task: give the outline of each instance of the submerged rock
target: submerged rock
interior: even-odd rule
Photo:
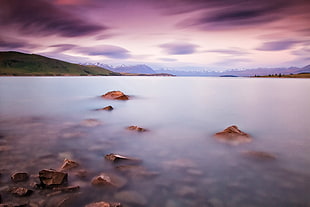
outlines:
[[[130,126],[126,128],[127,130],[141,132],[145,132],[150,130],[141,127],[135,126]]]
[[[24,172],[17,172],[11,175],[11,180],[14,182],[23,182],[28,180],[29,178],[29,174]]]
[[[135,191],[122,191],[120,192],[115,194],[115,198],[118,200],[128,203],[138,205],[144,206],[148,203],[147,202],[146,198],[142,195]]]
[[[219,132],[214,135],[216,139],[222,142],[231,143],[229,144],[237,145],[241,143],[245,143],[253,141],[250,135],[240,130],[237,126],[234,125],[227,128],[221,132]]]
[[[139,159],[138,159],[130,157],[120,155],[112,153],[110,154],[105,155],[105,157],[106,159],[114,162],[123,161],[130,161],[131,163],[135,163],[137,164],[143,162]]]
[[[39,173],[39,178],[41,182],[40,186],[41,185],[43,187],[53,187],[65,184],[66,183],[67,183],[68,174],[66,173],[61,172],[51,169],[49,170],[41,170]]]
[[[13,187],[9,189],[9,192],[17,196],[22,197],[31,195],[33,191],[26,188],[20,187]]]
[[[121,203],[112,202],[108,202],[100,201],[102,202],[97,202],[89,204],[88,204],[84,207],[120,207],[122,206]]]
[[[80,125],[84,126],[85,127],[95,127],[101,125],[101,122],[99,120],[95,119],[86,119],[82,121]]]
[[[100,97],[107,99],[120,100],[129,100],[129,96],[125,95],[123,92],[119,91],[110,91]]]
[[[68,159],[65,159],[63,165],[61,167],[61,171],[66,171],[71,169],[74,168],[78,167],[80,165],[76,162]]]
[[[248,157],[262,160],[274,160],[277,158],[274,155],[266,152],[260,151],[247,151],[243,152],[244,155]]]
[[[106,107],[98,109],[95,110],[99,111],[112,111],[114,108],[111,106],[106,106]]]
[[[111,175],[109,174],[103,173],[98,176],[94,177],[91,182],[93,185],[102,186],[113,186],[117,188],[120,188],[126,185],[128,181],[124,178],[116,175],[115,174]]]

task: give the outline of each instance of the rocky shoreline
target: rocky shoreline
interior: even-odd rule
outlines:
[[[138,158],[115,153],[110,153],[106,154],[102,157],[110,164],[113,170],[97,172],[92,169],[88,169],[84,164],[71,158],[70,152],[66,152],[57,156],[65,159],[60,164],[54,156],[46,155],[38,150],[38,154],[42,154],[45,156],[38,157],[39,162],[32,161],[28,164],[26,162],[22,168],[29,169],[29,171],[25,170],[19,171],[17,166],[1,166],[0,173],[0,207],[57,207],[72,206],[72,203],[78,202],[82,198],[78,198],[84,190],[88,191],[105,189],[107,196],[103,196],[105,199],[100,200],[94,199],[94,202],[86,203],[84,207],[96,207],[147,206],[148,200],[144,195],[133,189],[127,188],[128,183],[143,179],[149,180],[160,176],[161,172],[148,169],[143,164],[146,158]],[[58,137],[59,140],[69,140],[83,137],[86,133],[84,129],[99,127],[103,124],[98,119],[86,119],[77,124],[63,124],[57,131],[52,125],[50,129],[41,123],[45,121],[38,118],[32,118],[29,120],[22,120],[21,123],[26,123],[27,130],[32,130],[32,133],[41,134],[40,139],[48,138],[49,143],[42,142],[42,145],[46,144],[43,149],[57,144],[58,140],[50,140],[50,137]],[[253,137],[241,130],[234,125],[212,135],[216,140],[233,145],[238,145],[248,143],[253,141]],[[204,172],[200,170],[196,162],[192,160],[179,158],[181,159],[168,160],[162,163],[163,168],[171,169],[175,168],[186,172],[189,180],[184,180],[184,183],[192,182],[190,180],[199,177],[203,177]],[[12,145],[16,135],[1,134],[0,141],[1,156],[9,156],[12,150],[17,150]],[[276,156],[267,152],[254,150],[240,153],[240,155],[254,160],[271,161],[276,160]],[[194,187],[188,184],[184,186],[176,189],[175,194],[182,197],[191,197],[200,193]],[[129,100],[129,96],[120,91],[106,93],[103,98],[119,100]],[[137,134],[144,132],[150,132],[150,130],[137,126],[133,125],[124,128],[125,130],[137,132]],[[173,201],[168,201],[165,207],[170,207],[175,206]],[[215,204],[221,201],[216,201],[204,206],[221,206]],[[31,136],[25,136],[25,142],[33,140]],[[168,188],[167,184],[161,183],[160,188]],[[56,164],[61,167],[55,169],[50,169]],[[108,106],[108,108],[103,110],[112,110],[113,106]],[[37,162],[39,166],[35,166],[36,171],[32,168]],[[45,169],[37,169],[45,165]],[[23,160],[25,155],[19,155]],[[11,126],[7,122],[4,126]]]

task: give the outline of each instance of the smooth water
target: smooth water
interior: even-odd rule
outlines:
[[[52,206],[60,200],[67,200],[58,206],[83,206],[91,202],[106,201],[120,201],[125,206],[177,207],[181,206],[236,207],[264,206],[299,207],[310,206],[310,95],[310,81],[306,79],[213,78],[199,77],[0,77],[0,174],[0,194],[9,186],[13,185],[9,178],[10,174],[17,171],[25,171],[35,176],[41,169],[59,169],[65,157],[80,163],[79,171],[83,170],[85,176],[77,176],[75,171],[69,172],[69,185],[80,185],[79,192],[50,196],[40,193],[36,193],[27,198],[30,203],[42,201],[46,206]],[[221,131],[232,124],[254,137],[252,142],[235,146],[219,142],[213,137],[214,133]],[[154,176],[144,175],[135,170],[128,172],[121,171],[112,163],[104,159],[105,154],[116,153],[141,159],[143,162],[138,166]],[[102,172],[116,174],[125,178],[128,182],[124,187],[118,188],[99,187],[91,185],[91,179]],[[120,90],[132,97],[127,101],[104,100],[99,96],[112,90]],[[276,156],[275,160],[262,159],[246,156],[244,151],[262,151]],[[151,131],[142,133],[130,132],[125,128],[132,125],[138,125]],[[99,126],[88,127],[81,124],[85,119],[95,119],[101,122]],[[108,105],[114,106],[114,111],[94,111]],[[128,191],[139,195],[139,198],[128,198]],[[7,202],[4,192],[2,199]]]

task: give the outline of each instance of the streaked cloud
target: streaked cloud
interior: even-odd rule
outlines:
[[[168,43],[160,45],[161,49],[162,47],[166,53],[172,55],[182,55],[191,54],[195,53],[197,48],[198,48],[198,45],[187,43]]]
[[[1,8],[4,12],[0,12],[0,19],[1,27],[16,27],[21,34],[26,35],[40,36],[41,35],[57,35],[65,37],[74,37],[83,36],[95,33],[107,29],[107,27],[100,25],[88,22],[84,19],[78,17],[65,10],[60,9],[48,1],[42,0],[0,0]]]
[[[118,46],[108,45],[98,45],[100,46],[92,47],[81,47],[76,49],[78,52],[92,56],[103,56],[115,59],[127,59],[131,57],[131,56],[130,52],[126,49]]]
[[[211,53],[217,53],[231,55],[246,55],[251,53],[244,51],[241,49],[215,49],[213,50],[207,50],[204,52]]]
[[[293,47],[298,43],[301,41],[291,40],[283,40],[281,41],[276,41],[264,42],[260,47],[256,48],[256,50],[267,51],[278,51],[285,50],[289,49]]]

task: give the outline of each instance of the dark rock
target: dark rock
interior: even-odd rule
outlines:
[[[129,97],[122,92],[120,91],[110,91],[100,97],[107,99],[120,100],[129,100]]]
[[[93,178],[91,182],[93,185],[102,186],[111,186],[115,187],[120,188],[126,185],[128,181],[124,178],[116,175],[114,174],[108,174],[102,173],[102,174]]]
[[[24,197],[22,196],[27,196],[31,195],[33,191],[26,188],[20,187],[13,187],[9,189],[9,192],[17,196]]]
[[[135,164],[138,164],[142,162],[141,160],[134,158],[120,155],[112,153],[111,154],[105,155],[105,157],[106,159],[114,162],[125,161]]]
[[[66,171],[71,169],[74,168],[78,167],[80,165],[76,162],[68,159],[65,159],[63,165],[61,167],[61,171]]]
[[[65,184],[66,182],[67,184],[67,180],[68,174],[66,173],[61,172],[51,169],[49,170],[41,170],[39,173],[39,178],[41,182],[41,186],[44,187],[53,187]]]
[[[141,132],[145,132],[150,130],[146,129],[145,129],[141,127],[135,126],[130,126],[126,128],[127,130]]]
[[[241,143],[245,143],[253,141],[250,135],[240,130],[239,130],[237,126],[234,125],[227,128],[221,132],[219,132],[214,135],[216,139],[222,142],[231,143],[229,144],[237,145]]]
[[[111,106],[106,106],[106,107],[98,109],[96,110],[99,111],[103,111],[101,110],[108,111],[112,111],[114,108]]]
[[[56,187],[52,189],[56,191],[67,192],[72,192],[77,191],[81,188],[78,186],[70,186],[66,187]]]
[[[89,204],[84,207],[122,207],[121,203],[115,203],[107,202],[101,201],[103,202],[98,202]]]
[[[135,191],[122,191],[120,192],[115,194],[115,198],[118,200],[128,203],[136,205],[146,206],[147,202],[146,198],[142,195]]]
[[[260,151],[246,151],[242,153],[248,157],[262,160],[275,160],[276,158],[275,156],[269,153]]]
[[[30,178],[29,177],[28,173],[22,172],[17,172],[11,175],[11,180],[14,182],[21,182],[26,181]]]

